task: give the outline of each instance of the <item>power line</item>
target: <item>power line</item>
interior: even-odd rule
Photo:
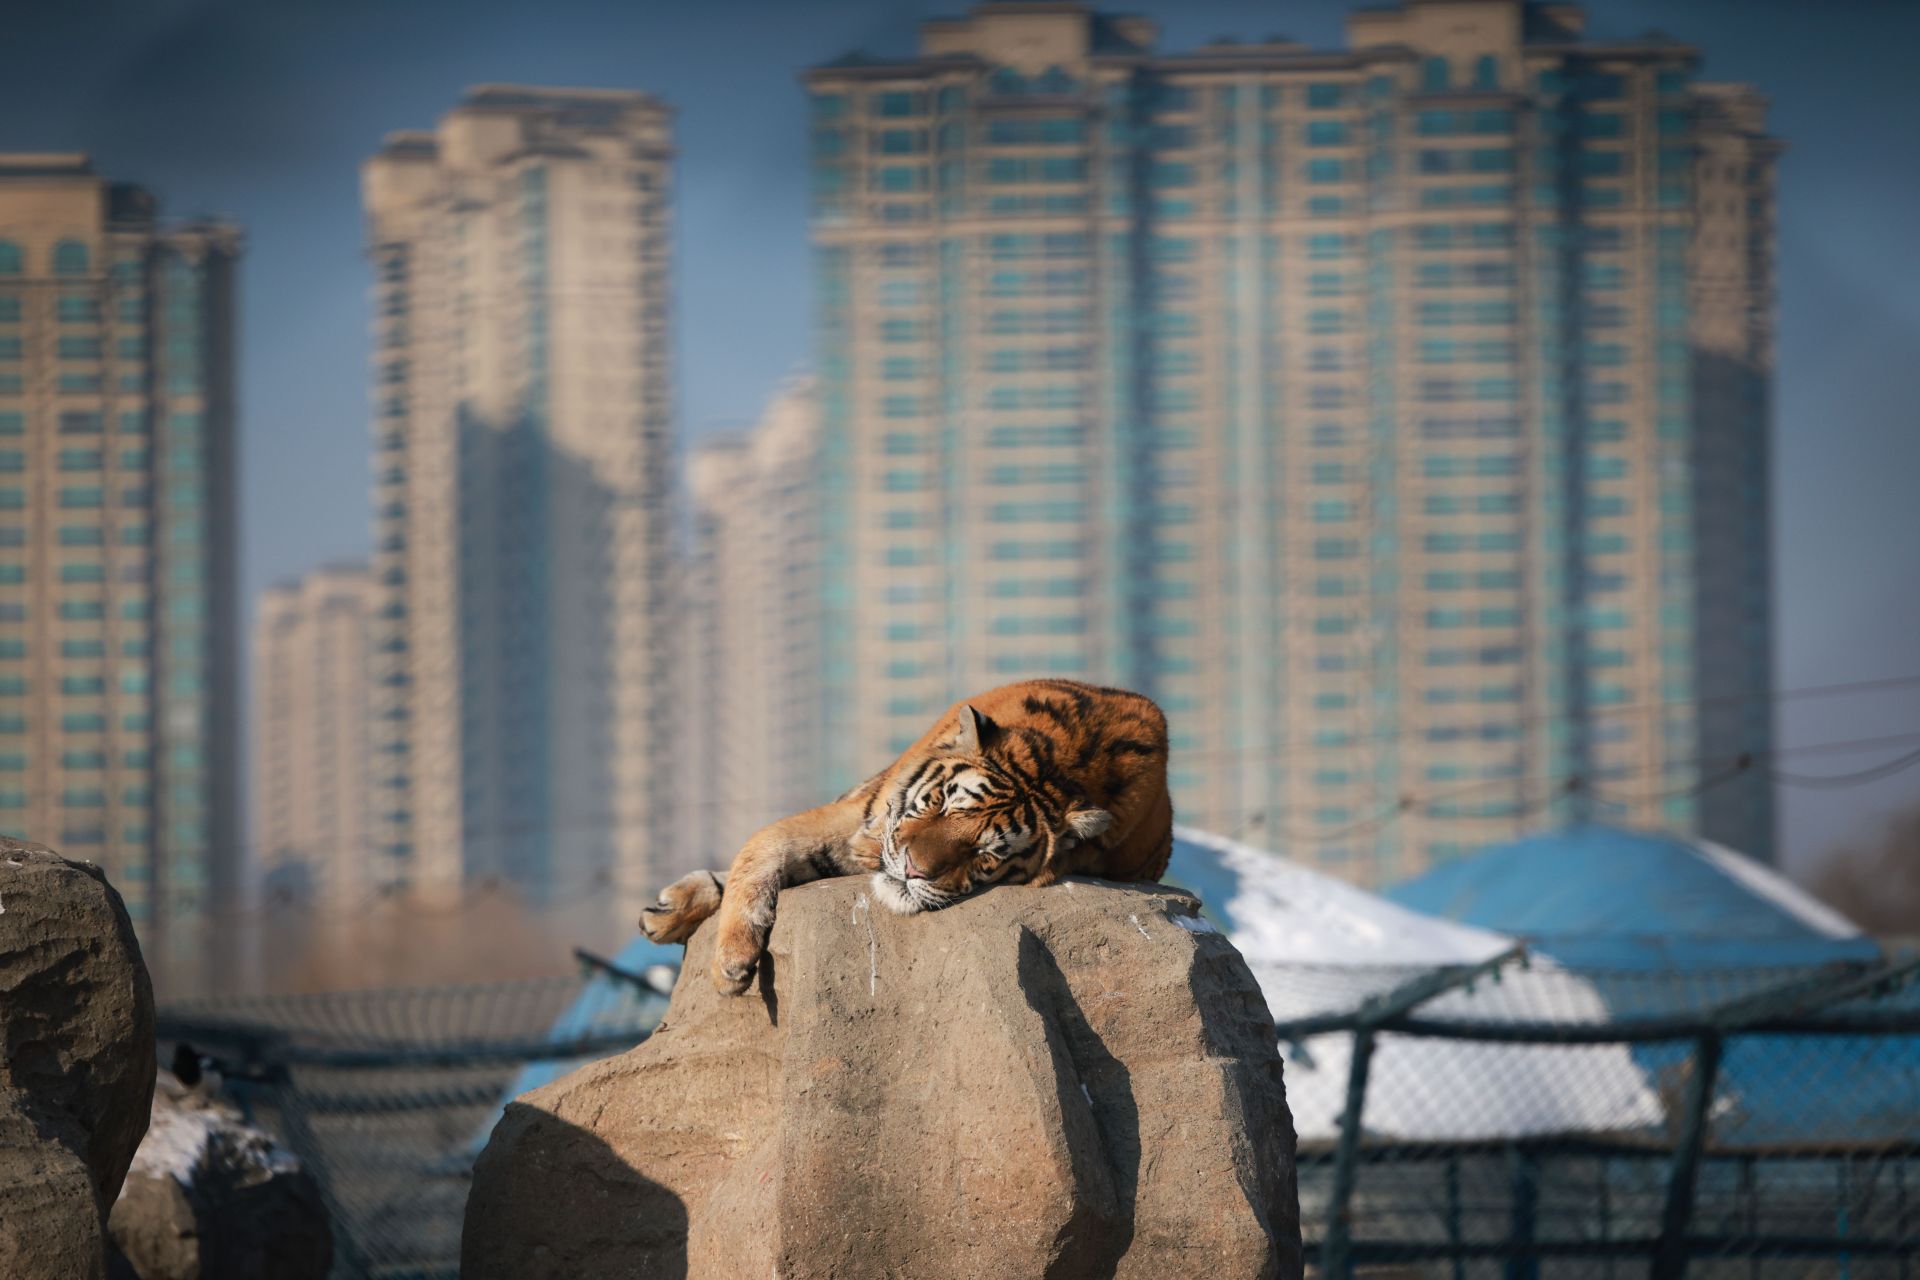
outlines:
[[[1844,696],[1920,685],[1920,673],[1909,675],[1749,693],[1696,698],[1665,699],[1612,706],[1592,707],[1577,711],[1566,710],[1498,721],[1502,726],[1518,729],[1538,728],[1571,720],[1590,720],[1651,714],[1676,707],[1700,708],[1766,701],[1779,702],[1812,698]],[[1327,751],[1341,748],[1305,739],[1276,742],[1270,749],[1256,752],[1221,749],[1179,752],[1179,760],[1224,760],[1243,763],[1275,760],[1304,751]],[[1341,746],[1412,739],[1442,725],[1404,726],[1350,736]]]
[[[1799,775],[1778,771],[1771,772],[1772,779],[1779,783],[1816,789],[1842,789],[1879,781],[1920,763],[1920,748],[1859,771],[1834,775]]]

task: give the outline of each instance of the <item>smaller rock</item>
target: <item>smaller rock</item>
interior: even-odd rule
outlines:
[[[159,1071],[150,1124],[109,1218],[110,1232],[127,1265],[126,1274],[141,1280],[237,1280],[270,1276],[280,1280],[323,1280],[332,1263],[330,1222],[314,1179],[264,1132],[247,1124],[234,1106],[219,1097],[182,1084],[171,1072]]]
[[[0,1071],[0,1275],[9,1280],[98,1280],[106,1266],[105,1219],[146,1126],[154,1072],[154,1015],[150,982],[123,902],[96,865],[68,860],[41,846],[0,837]]]

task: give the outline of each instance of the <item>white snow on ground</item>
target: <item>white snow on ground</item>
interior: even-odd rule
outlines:
[[[156,1105],[151,1112],[149,1127],[131,1162],[129,1176],[169,1177],[184,1186],[190,1186],[209,1155],[209,1144],[221,1139],[225,1158],[278,1174],[298,1172],[298,1159],[270,1139],[264,1132],[241,1125],[237,1115],[195,1098],[163,1071],[156,1095],[157,1102],[162,1091],[172,1096],[172,1105]]]
[[[137,1149],[130,1167],[130,1174],[142,1174],[153,1177],[167,1176],[184,1185],[190,1185],[208,1143],[223,1123],[223,1118],[217,1111],[169,1107],[155,1107],[148,1130]]]
[[[1180,880],[1183,868],[1216,918],[1233,921],[1230,935],[1261,986],[1276,1022],[1351,1008],[1368,995],[1388,991],[1430,966],[1479,963],[1509,948],[1513,938],[1417,913],[1277,855],[1206,833],[1180,829],[1172,877]],[[1658,1096],[1625,1046],[1527,1046],[1388,1036],[1381,1039],[1373,1057],[1364,1122],[1369,1133],[1412,1139],[1457,1140],[1578,1131],[1611,1131],[1659,1125],[1665,1114]],[[1338,1132],[1351,1058],[1348,1033],[1312,1037],[1286,1063],[1286,1089],[1297,1132],[1302,1139],[1332,1139]],[[1550,984],[1553,1003],[1538,1014],[1564,1021],[1605,1021],[1608,1011],[1591,985],[1570,975]],[[1470,1017],[1481,998],[1462,992],[1445,998],[1449,1016]],[[1225,901],[1208,901],[1203,882],[1223,880],[1218,871],[1230,872],[1236,888]],[[1514,1017],[1519,983],[1502,991],[1499,1016]],[[1535,972],[1558,967],[1537,955],[1530,962]]]
[[[1706,840],[1686,841],[1690,850],[1740,885],[1814,931],[1831,938],[1858,938],[1862,933],[1852,923],[1772,870],[1723,846]]]

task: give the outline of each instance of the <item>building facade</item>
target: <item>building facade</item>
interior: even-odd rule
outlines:
[[[669,309],[670,119],[666,106],[642,93],[480,86],[428,133],[393,134],[363,172],[374,286],[375,612],[374,722],[376,875],[419,895],[455,897],[481,882],[508,881],[535,901],[599,897],[626,916],[672,836],[674,762],[671,750],[673,648]]]
[[[239,876],[234,353],[238,230],[220,223],[163,226],[150,193],[96,174],[84,155],[0,155],[0,829],[101,864],[121,892],[161,992],[172,995],[229,987],[236,955],[230,926]]]
[[[1533,827],[1587,816],[1703,834],[1769,857],[1773,826],[1764,772],[1747,766],[1770,747],[1766,445],[1772,355],[1773,143],[1752,90],[1700,82],[1697,51],[1657,36],[1635,44],[1588,43],[1577,7],[1506,0],[1413,0],[1354,13],[1341,51],[1271,41],[1159,53],[1152,23],[1063,3],[991,3],[924,27],[917,57],[851,56],[808,73],[818,287],[827,788],[878,767],[956,695],[1025,675],[1066,675],[1121,683],[1156,695],[1173,723],[1175,804],[1187,820],[1268,843],[1366,882],[1387,880]]]
[[[687,466],[693,539],[685,591],[691,635],[686,654],[686,798],[691,810],[681,827],[689,836],[686,867],[724,867],[748,836],[765,824],[823,803],[818,765],[823,688],[820,646],[819,417],[811,379],[798,379],[781,389],[752,431],[695,448]]]
[[[366,566],[329,566],[263,593],[253,627],[252,843],[266,901],[343,912],[365,904],[377,885],[372,875],[369,667],[375,592]]]

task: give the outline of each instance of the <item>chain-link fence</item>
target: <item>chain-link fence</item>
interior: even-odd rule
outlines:
[[[1288,1089],[1301,1137],[1301,1196],[1309,1259],[1331,1276],[1375,1269],[1434,1276],[1696,1275],[1902,1277],[1920,1268],[1920,1004],[1909,984],[1916,962],[1847,962],[1812,968],[1669,973],[1570,971],[1511,952],[1479,966],[1419,971],[1293,968],[1260,974],[1289,1050]]]
[[[453,1280],[459,1273],[459,1239],[471,1167],[506,1097],[529,1085],[529,1069],[556,1075],[582,1061],[626,1049],[645,1037],[666,1008],[656,982],[594,961],[587,976],[473,986],[213,1000],[166,1009],[159,1020],[163,1042],[186,1041],[220,1063],[226,1090],[303,1160],[317,1177],[335,1224],[336,1276],[346,1280]]]
[[[1916,961],[1682,973],[1572,971],[1513,951],[1477,966],[1420,969],[1293,965],[1256,970],[1279,1025],[1300,1148],[1301,1207],[1310,1263],[1329,1276],[1364,1271],[1442,1277],[1643,1276],[1842,1277],[1851,1280],[1920,1276],[1920,1001],[1910,984]],[[588,978],[476,987],[227,1001],[167,1011],[161,1032],[224,1058],[233,1089],[317,1171],[335,1216],[341,1277],[457,1276],[460,1222],[472,1162],[504,1097],[579,1060],[636,1044],[664,1010],[657,979],[601,967]]]

